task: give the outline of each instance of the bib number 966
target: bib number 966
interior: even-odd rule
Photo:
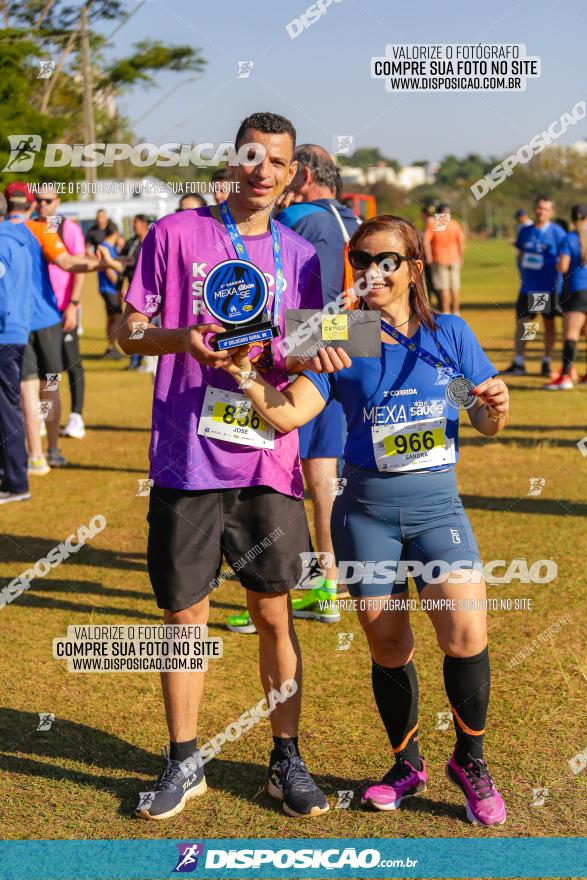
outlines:
[[[398,434],[386,437],[384,441],[386,455],[402,454],[401,455],[411,452],[429,451],[438,446],[444,446],[444,432],[440,429],[428,430],[404,434]]]

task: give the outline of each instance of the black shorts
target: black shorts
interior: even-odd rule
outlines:
[[[567,293],[562,302],[562,306],[563,312],[580,312],[587,313],[587,290],[581,290]]]
[[[311,550],[310,538],[303,500],[282,494],[265,486],[219,490],[190,491],[153,486],[151,490],[148,516],[149,532],[147,558],[150,577],[158,607],[174,611],[185,609],[199,602],[224,580],[219,577],[223,557],[234,570],[243,587],[258,593],[279,593],[294,588],[302,574],[301,554]]]
[[[104,292],[100,291],[100,294],[104,301],[106,308],[107,315],[122,314],[121,300],[121,296],[119,292],[113,293]]]
[[[63,328],[61,322],[48,327],[31,332],[24,352],[22,370],[22,380],[34,378],[46,379],[47,374],[64,372],[64,367],[62,350],[63,344]]]
[[[535,309],[533,297],[539,296],[538,294],[524,293],[520,293],[516,305],[516,311],[518,319],[531,318],[537,320],[541,317],[546,318],[553,318],[562,314],[560,303],[560,294],[549,292],[547,301],[544,308],[540,309]]]

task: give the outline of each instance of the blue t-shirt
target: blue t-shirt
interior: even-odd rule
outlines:
[[[326,401],[334,398],[341,401],[347,420],[348,435],[344,455],[346,462],[365,468],[379,470],[438,470],[453,466],[458,456],[458,433],[459,411],[445,399],[446,384],[437,384],[440,373],[402,345],[382,342],[382,358],[355,358],[349,368],[333,374],[303,373],[316,386]],[[468,325],[459,316],[440,314],[435,316],[437,324],[436,334],[440,343],[456,366],[476,385],[497,374]],[[438,352],[433,333],[422,324],[411,340],[436,357]],[[429,438],[435,445],[434,456],[421,466],[419,460],[425,456],[421,450]],[[374,442],[383,455],[384,466],[378,466]],[[394,432],[403,433],[402,445],[395,445]],[[446,455],[440,446],[444,434]],[[446,460],[441,463],[442,454]]]
[[[578,233],[574,231],[567,234],[564,238],[560,247],[559,255],[566,255],[570,257],[570,265],[568,275],[568,288],[569,292],[583,291],[587,289],[587,264],[583,264],[580,253],[580,243]]]
[[[344,267],[344,249],[345,241],[338,220],[331,207],[336,209],[349,236],[355,232],[360,223],[351,209],[333,199],[319,199],[311,202],[294,203],[279,213],[276,219],[293,230],[314,246],[319,256],[323,297],[324,305],[336,299],[343,287]]]
[[[548,292],[559,293],[561,285],[561,273],[556,270],[560,245],[565,237],[566,233],[558,224],[552,222],[538,229],[534,224],[521,228],[514,246],[522,252],[520,264],[521,284],[520,293],[539,292]]]
[[[18,232],[12,223],[2,222],[0,226],[0,345],[26,345],[31,326],[32,307],[35,291],[32,279],[32,259],[26,240]]]
[[[26,226],[22,215],[17,215],[12,218],[8,218],[5,222],[10,224],[15,233],[28,248],[32,262],[31,279],[34,290],[30,328],[33,331],[43,329],[61,322],[61,316],[50,279],[47,262],[43,254],[42,248],[35,236]]]
[[[116,294],[117,292],[116,281],[112,282],[107,276],[106,272],[99,272],[98,274],[99,290],[101,294]],[[106,247],[112,257],[117,259],[118,252],[113,245],[103,241],[101,246]],[[118,279],[118,273],[114,272],[116,273]]]

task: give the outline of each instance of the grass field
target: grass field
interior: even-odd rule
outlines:
[[[67,625],[157,623],[158,617],[145,566],[147,497],[137,497],[138,479],[146,477],[152,388],[149,376],[125,371],[126,363],[104,362],[103,311],[93,281],[89,281],[83,313],[88,432],[84,441],[62,440],[71,467],[34,480],[32,502],[1,507],[0,587],[97,514],[103,514],[109,524],[88,546],[32,585],[26,593],[0,611],[0,824],[3,838],[52,838],[343,837],[423,837],[584,835],[587,821],[587,769],[575,775],[568,761],[587,746],[585,648],[586,459],[575,444],[587,434],[587,386],[562,394],[545,393],[538,373],[541,338],[530,344],[529,377],[511,380],[511,425],[497,442],[482,438],[463,423],[459,472],[460,489],[484,559],[554,559],[559,575],[551,585],[513,584],[490,587],[490,596],[500,598],[531,597],[531,611],[490,612],[489,628],[493,671],[492,696],[486,744],[490,765],[508,806],[508,824],[494,830],[473,829],[466,821],[463,802],[444,777],[443,767],[453,743],[452,730],[436,730],[437,714],[448,709],[442,685],[442,658],[425,614],[414,614],[421,707],[421,744],[429,766],[429,791],[396,813],[368,813],[359,806],[358,793],[365,780],[379,776],[390,764],[389,748],[371,696],[369,655],[355,616],[347,611],[338,626],[299,620],[297,628],[303,651],[305,696],[300,735],[304,758],[335,807],[337,789],[356,792],[350,809],[333,809],[321,819],[303,823],[287,818],[261,790],[271,737],[267,720],[224,749],[206,768],[210,792],[167,823],[146,823],[131,817],[138,790],[146,790],[161,768],[160,751],[167,739],[157,674],[73,674],[52,657],[52,638],[65,635]],[[210,664],[202,713],[201,742],[220,731],[261,698],[257,672],[257,637],[232,634],[223,627],[224,616],[243,605],[241,585],[231,580],[213,595],[210,634],[224,637],[224,660]],[[499,369],[511,361],[512,308],[517,281],[511,246],[506,241],[469,244],[463,291],[463,313]],[[571,622],[515,668],[508,668],[509,659],[568,612]],[[38,712],[53,712],[56,718],[49,732],[37,732]],[[338,631],[355,633],[350,650],[336,651]],[[548,787],[545,805],[532,807],[532,788]],[[528,496],[531,477],[546,480],[541,496]]]

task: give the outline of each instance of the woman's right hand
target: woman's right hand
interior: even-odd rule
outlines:
[[[311,359],[310,365],[305,368],[312,372],[331,374],[350,367],[352,365],[352,361],[348,354],[340,347],[336,348],[329,346],[320,349],[319,353]]]
[[[255,373],[255,369],[249,358],[249,353],[252,346],[248,345],[244,345],[230,350],[230,358],[224,366],[224,369],[237,380],[239,386],[246,388],[248,383],[254,378]]]

